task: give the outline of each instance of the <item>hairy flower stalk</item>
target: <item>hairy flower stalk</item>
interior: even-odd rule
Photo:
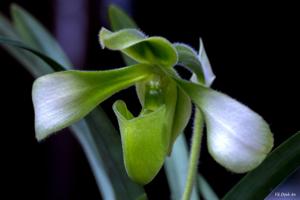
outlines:
[[[201,111],[197,108],[195,110],[194,126],[193,130],[192,143],[190,156],[188,173],[187,176],[185,189],[182,198],[182,200],[189,200],[191,196],[192,190],[196,180],[197,174],[197,168],[200,155],[201,145],[203,133],[202,134],[204,121]]]

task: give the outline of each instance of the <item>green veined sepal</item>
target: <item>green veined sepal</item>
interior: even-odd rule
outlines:
[[[111,32],[105,28],[101,28],[99,35],[99,40],[102,47],[106,47],[112,50],[119,50],[121,51],[134,60],[141,63],[153,64],[163,66],[169,68],[174,66],[177,62],[177,53],[175,49],[169,41],[162,37],[148,37],[141,32],[136,29],[123,29],[116,32]]]

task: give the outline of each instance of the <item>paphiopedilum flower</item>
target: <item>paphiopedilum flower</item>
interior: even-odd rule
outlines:
[[[99,35],[101,46],[114,50],[118,50],[135,60],[137,64],[117,69],[102,71],[69,71],[59,72],[44,76],[35,81],[32,94],[35,112],[35,122],[36,136],[39,141],[49,135],[68,126],[82,118],[99,104],[117,92],[135,85],[142,108],[139,116],[133,116],[123,101],[119,100],[113,104],[113,108],[118,120],[122,143],[124,162],[129,178],[141,184],[145,184],[151,181],[162,167],[166,156],[170,154],[173,144],[177,137],[183,130],[187,124],[191,114],[191,101],[203,112],[207,129],[207,140],[209,151],[215,160],[230,171],[241,173],[251,170],[260,164],[273,147],[273,137],[268,125],[260,116],[242,104],[226,95],[209,88],[215,77],[212,71],[202,43],[200,40],[200,50],[197,54],[193,49],[183,44],[172,44],[167,40],[161,37],[148,37],[136,29],[125,29],[115,32],[102,28]],[[185,66],[194,73],[191,81],[182,80],[173,67],[177,64]]]

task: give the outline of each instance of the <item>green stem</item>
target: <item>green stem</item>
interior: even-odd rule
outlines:
[[[197,170],[198,162],[200,154],[202,136],[203,122],[203,117],[201,111],[197,108],[196,107],[194,122],[194,126],[192,140],[192,144],[190,154],[189,166],[188,171],[185,188],[182,198],[182,200],[189,200],[192,192],[193,187],[195,183],[197,175]]]

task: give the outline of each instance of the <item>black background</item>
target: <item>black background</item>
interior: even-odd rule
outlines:
[[[131,10],[134,18],[142,30],[148,35],[160,35],[166,37],[172,42],[184,42],[198,49],[199,36],[202,37],[214,71],[217,77],[212,87],[229,95],[242,102],[260,114],[269,123],[274,134],[276,146],[300,129],[299,116],[299,42],[299,13],[294,5],[275,3],[264,4],[255,2],[249,3],[222,3],[211,1],[191,1],[187,0],[178,2],[157,0],[147,1],[136,1],[132,2]],[[31,199],[101,199],[88,164],[80,147],[77,142],[69,132],[65,130],[41,143],[37,143],[34,136],[33,121],[33,110],[31,100],[31,88],[34,80],[28,72],[4,50],[0,49],[1,83],[2,117],[1,137],[0,141],[1,149],[1,196],[7,193],[9,198],[0,199],[14,199],[18,198]],[[100,0],[87,1],[88,7],[88,37],[81,39],[88,42],[83,67],[87,69],[99,69],[123,66],[122,60],[118,53],[100,49],[97,39],[98,32],[105,23],[105,18],[99,18],[106,15],[98,12],[104,9]],[[205,143],[202,152],[199,170],[211,184],[221,198],[242,176],[230,173],[214,162],[207,152]],[[55,10],[54,1],[17,0],[16,2],[29,11],[51,31],[54,27],[53,14]],[[169,190],[162,170],[152,183],[146,186],[150,199],[168,199]],[[116,123],[111,110],[112,101],[122,97],[128,103],[131,110],[138,113],[137,103],[135,99],[133,89],[119,94],[108,101],[104,102],[103,107]],[[8,15],[10,0],[0,0],[0,11]],[[189,137],[190,127],[185,134]],[[76,48],[76,40],[73,47]]]

